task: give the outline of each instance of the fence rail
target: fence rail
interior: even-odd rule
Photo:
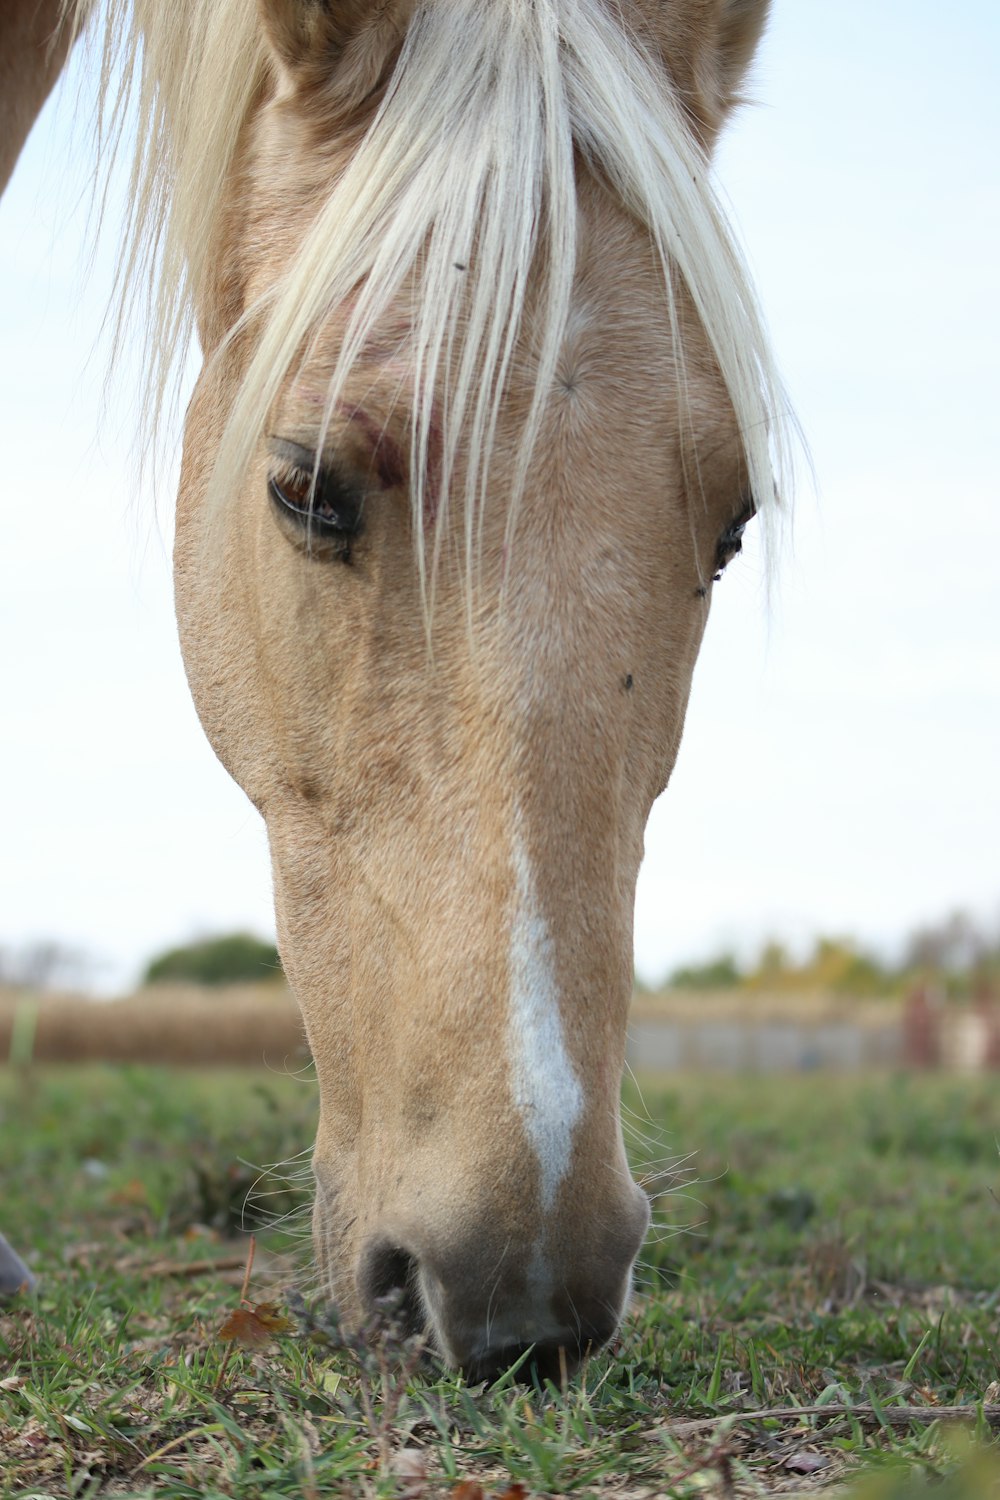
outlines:
[[[1000,1006],[995,995],[985,992],[969,1003],[946,1002],[930,988],[918,988],[903,1000],[862,1000],[833,995],[747,994],[736,991],[710,995],[677,992],[637,998],[629,1030],[627,1058],[633,1069],[655,1072],[781,1073],[816,1070],[850,1073],[870,1069],[946,1069],[965,1073],[1000,1069]]]

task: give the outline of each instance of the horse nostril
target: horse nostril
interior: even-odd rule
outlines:
[[[575,1373],[581,1362],[581,1352],[575,1338],[568,1335],[564,1340],[557,1339],[542,1341],[535,1344],[523,1343],[506,1344],[487,1349],[482,1355],[463,1363],[463,1373],[469,1385],[484,1381],[493,1384],[517,1364],[515,1379],[521,1383],[550,1381],[559,1387]]]
[[[358,1276],[358,1287],[362,1303],[368,1315],[376,1320],[399,1321],[406,1337],[422,1331],[424,1322],[417,1286],[417,1261],[412,1254],[399,1246],[384,1241],[371,1244],[364,1253]]]

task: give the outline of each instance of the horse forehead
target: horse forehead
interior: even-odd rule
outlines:
[[[647,230],[585,164],[580,166],[577,184],[577,243],[573,293],[564,328],[563,347],[566,351],[614,361],[616,371],[626,374],[630,364],[646,369],[649,391],[665,398],[675,383],[677,343],[684,344],[686,373],[697,382],[706,377],[723,387],[708,341],[682,278],[676,278],[672,294],[681,317],[672,319],[664,292],[663,264]],[[350,150],[334,141],[299,137],[290,152],[285,122],[265,107],[263,137],[273,136],[273,149],[258,153],[257,173],[264,209],[249,192],[244,205],[250,212],[235,214],[233,230],[260,257],[251,279],[251,291],[266,296],[286,265],[296,257],[303,231],[321,207],[333,182],[350,158]],[[419,260],[393,301],[384,309],[357,356],[357,380],[383,384],[397,400],[412,394],[413,366],[407,355],[413,309],[420,295]],[[314,329],[301,370],[308,372],[302,387],[323,391],[323,379],[337,362],[354,306],[353,295],[330,309],[323,325]],[[526,317],[510,377],[531,387],[535,371],[534,336],[541,325]],[[532,264],[531,281],[540,286],[547,270],[541,253]],[[471,263],[455,267],[457,275],[472,268]]]
[[[638,465],[657,464],[664,479],[668,453],[676,457],[678,444],[735,457],[740,445],[734,414],[707,336],[692,308],[679,323],[670,320],[658,278],[641,246],[632,246],[616,265],[606,260],[598,270],[582,265],[569,303],[554,380],[545,403],[547,436],[533,457],[532,471],[549,490],[553,478],[565,473],[577,493],[577,471],[582,465],[606,486],[609,474]],[[360,349],[346,385],[352,399],[338,403],[339,413],[373,430],[409,422],[416,381],[406,297],[401,295]],[[320,434],[339,414],[329,411],[328,380],[339,359],[352,307],[348,302],[333,310],[312,340],[304,363],[290,372],[280,404],[292,432]],[[536,392],[537,352],[530,320],[522,331],[509,373],[505,404],[498,416],[497,443],[502,455],[505,442],[516,449],[524,412]]]

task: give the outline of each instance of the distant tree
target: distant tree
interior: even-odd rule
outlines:
[[[1000,933],[995,925],[991,929],[966,912],[956,911],[941,922],[925,925],[911,934],[904,949],[903,970],[910,984],[932,978],[947,994],[967,994],[981,984],[996,986],[1000,981]]]
[[[850,938],[819,937],[816,941],[811,956],[803,962],[794,960],[779,942],[772,940],[765,945],[756,965],[747,975],[745,981],[748,988],[763,991],[838,991],[861,995],[883,994],[892,990],[896,983],[894,975]]]
[[[803,984],[808,987],[839,991],[859,995],[884,993],[893,988],[893,974],[871,955],[866,953],[850,938],[819,938],[816,942],[811,960],[799,971]]]
[[[788,974],[791,964],[787,950],[782,943],[775,939],[771,939],[763,946],[754,977],[764,983],[771,983],[779,980]]]
[[[69,989],[86,984],[101,964],[92,955],[52,939],[43,939],[17,946],[0,946],[0,985],[35,990]]]
[[[213,985],[274,981],[282,975],[277,947],[248,933],[235,933],[200,940],[165,952],[152,960],[145,971],[144,982],[154,984],[159,982],[176,981]]]
[[[742,976],[734,955],[726,953],[700,965],[684,966],[672,972],[666,981],[670,986],[683,989],[704,990],[724,989],[736,987],[742,982]]]
[[[991,948],[995,949],[996,944],[969,913],[957,911],[940,923],[926,925],[913,932],[908,940],[904,962],[909,967],[945,972],[965,972],[981,966],[990,956]]]
[[[835,992],[866,997],[905,995],[917,984],[932,982],[942,994],[960,996],[1000,991],[1000,921],[991,922],[960,910],[935,923],[928,923],[910,934],[899,961],[885,960],[849,936],[816,938],[810,957],[800,961],[776,938],[765,942],[756,961],[741,967],[729,951],[701,963],[686,965],[672,972],[665,983],[674,988],[693,990],[741,989],[755,994]]]

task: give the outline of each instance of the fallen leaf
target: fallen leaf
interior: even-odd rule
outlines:
[[[200,1223],[192,1223],[185,1228],[182,1238],[187,1243],[198,1241],[208,1241],[212,1243],[218,1243],[220,1238],[218,1231]]]
[[[291,1320],[284,1315],[277,1303],[265,1302],[257,1305],[254,1311],[256,1316],[262,1324],[276,1334],[288,1331],[292,1326]]]
[[[239,1307],[228,1316],[216,1335],[221,1340],[235,1342],[252,1349],[262,1348],[278,1334],[287,1331],[291,1326],[290,1320],[282,1314],[275,1303],[262,1303],[255,1307]]]
[[[476,1481],[466,1480],[455,1485],[452,1490],[450,1500],[485,1500],[485,1491]]]
[[[527,1500],[527,1490],[524,1484],[519,1481],[514,1481],[506,1490],[496,1497],[496,1500]]]
[[[47,1448],[50,1441],[49,1436],[36,1420],[31,1418],[18,1435],[18,1442],[31,1450],[37,1450]]]
[[[819,1453],[807,1450],[790,1454],[784,1461],[784,1467],[791,1472],[801,1474],[809,1474],[817,1472],[827,1466],[829,1461],[825,1456]]]
[[[110,1201],[113,1205],[131,1207],[148,1205],[148,1192],[144,1183],[139,1178],[132,1178],[120,1188],[110,1195]]]
[[[391,1455],[389,1467],[397,1482],[398,1493],[406,1500],[418,1500],[426,1493],[427,1467],[426,1455],[422,1450],[412,1447],[403,1447]]]

